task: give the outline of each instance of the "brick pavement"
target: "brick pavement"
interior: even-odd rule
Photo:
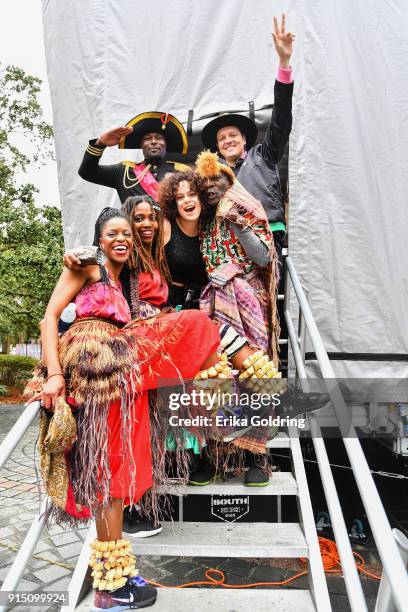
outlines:
[[[26,532],[39,509],[40,484],[35,471],[35,445],[37,434],[37,424],[35,420],[0,474],[0,585],[4,579],[15,557],[15,549],[21,545]],[[282,580],[303,569],[299,561],[293,560],[184,558],[162,557],[141,557],[140,561],[141,573],[147,578],[164,583],[169,586],[186,582],[205,580],[205,570],[210,567],[219,567],[224,571],[228,583],[241,584],[250,582]],[[66,529],[56,526],[44,530],[18,589],[36,592],[66,590],[68,585],[86,534],[86,528],[76,529]],[[23,406],[0,404],[0,443],[21,413]],[[340,577],[332,576],[329,580],[329,589],[336,612],[347,610],[344,583]],[[374,611],[374,602],[378,585],[372,581],[363,579],[363,587],[369,598],[369,609]],[[308,588],[307,576],[291,584],[296,588]],[[39,612],[56,612],[60,608],[55,606],[30,608]],[[374,550],[367,550],[367,562],[375,560]],[[28,607],[14,606],[9,609],[27,612]]]

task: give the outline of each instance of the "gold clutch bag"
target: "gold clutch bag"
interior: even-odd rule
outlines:
[[[50,414],[43,409],[40,414],[38,447],[40,458],[40,469],[46,491],[53,501],[54,505],[65,510],[68,496],[69,476],[64,452],[70,450],[76,439],[76,422],[73,416],[71,408],[61,396],[56,401],[54,413]]]
[[[58,397],[56,401],[54,412],[49,419],[47,432],[43,441],[43,447],[44,451],[52,454],[64,452],[71,449],[76,439],[76,422],[72,412],[71,408],[62,397]]]

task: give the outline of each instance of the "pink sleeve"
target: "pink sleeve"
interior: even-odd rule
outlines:
[[[279,67],[278,70],[277,80],[282,83],[289,84],[293,82],[292,68],[291,67],[287,68],[283,68]]]

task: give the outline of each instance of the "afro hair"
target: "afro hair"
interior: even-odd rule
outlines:
[[[209,178],[219,176],[222,172],[227,176],[231,185],[235,182],[235,176],[233,170],[229,167],[219,162],[217,155],[208,150],[206,150],[198,155],[196,163],[196,173],[202,178]]]

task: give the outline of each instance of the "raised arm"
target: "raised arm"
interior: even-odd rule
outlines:
[[[275,82],[274,93],[274,103],[271,121],[267,129],[264,140],[262,144],[262,156],[274,163],[278,163],[283,155],[285,147],[289,137],[292,125],[292,105],[293,85],[292,72],[290,66],[290,60],[292,53],[295,36],[292,32],[286,32],[286,17],[283,13],[280,27],[276,17],[274,17],[274,31],[272,35],[276,51],[279,57],[279,66],[278,77]]]
[[[103,185],[107,187],[115,188],[117,183],[118,164],[108,165],[100,165],[99,162],[104,150],[106,147],[118,145],[121,139],[132,132],[132,127],[117,127],[103,134],[96,140],[90,140],[81,164],[79,168],[78,173],[83,179],[96,184]]]
[[[64,253],[63,259],[63,263],[66,268],[76,271],[80,271],[84,267],[90,265],[98,265],[97,256],[98,249],[94,246],[80,246],[69,250]]]

